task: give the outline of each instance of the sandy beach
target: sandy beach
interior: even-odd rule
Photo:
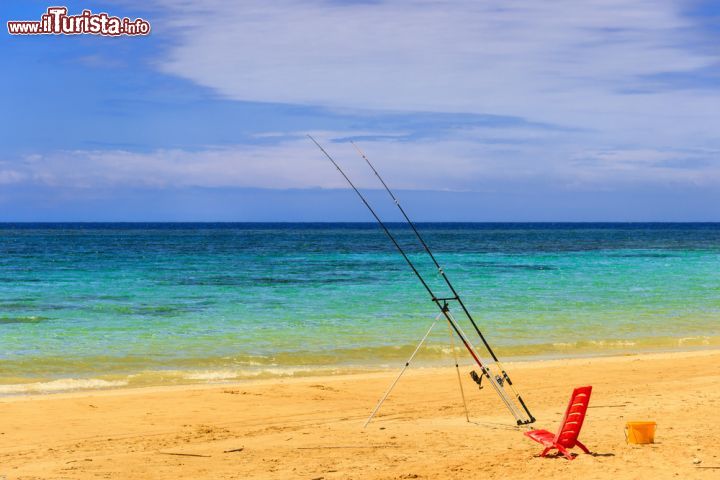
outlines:
[[[568,461],[563,458],[538,458],[540,446],[525,438],[489,388],[479,391],[466,375],[463,379],[469,403],[470,424],[465,419],[453,368],[409,369],[374,422],[363,431],[362,423],[396,372],[270,380],[206,386],[148,388],[3,398],[0,410],[0,475],[8,479],[113,478],[173,479],[178,478],[339,479],[472,478],[717,478],[720,473],[720,449],[717,442],[717,410],[720,406],[720,351],[703,351],[599,358],[510,363],[506,364],[538,419],[537,428],[557,429],[572,387],[589,384],[595,387],[581,439],[595,453]],[[656,444],[643,446],[626,445],[623,428],[628,420],[655,420],[658,424]]]

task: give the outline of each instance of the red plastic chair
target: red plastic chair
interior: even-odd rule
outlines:
[[[546,447],[539,456],[545,457],[550,450],[556,449],[568,459],[573,460],[573,456],[568,450],[576,446],[586,453],[590,453],[588,449],[577,439],[580,432],[587,410],[592,389],[590,386],[576,388],[573,392],[561,426],[557,434],[554,435],[550,432],[546,430],[536,430],[525,432],[525,435]]]

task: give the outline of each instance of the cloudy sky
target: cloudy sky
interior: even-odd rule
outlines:
[[[152,33],[149,37],[19,36],[1,35],[0,116],[0,221],[145,221],[154,220],[245,221],[371,221],[335,171],[305,135],[313,133],[364,188],[378,188],[348,141],[358,142],[418,220],[489,221],[720,221],[720,5],[716,2],[682,0],[494,1],[287,0],[259,1],[122,0],[113,2],[66,2],[71,14],[84,8],[151,21]],[[52,2],[5,0],[0,7],[2,21],[38,19]],[[375,202],[386,200],[376,192],[369,192]]]

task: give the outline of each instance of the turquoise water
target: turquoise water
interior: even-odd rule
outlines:
[[[373,368],[402,362],[438,313],[422,287],[378,227],[368,224],[1,224],[0,229],[0,394],[92,387],[192,382]],[[720,346],[720,224],[419,224],[420,228],[500,357],[565,356]],[[392,226],[440,296],[448,293],[406,227]],[[449,353],[447,330],[438,329],[421,355],[424,362],[442,362]]]

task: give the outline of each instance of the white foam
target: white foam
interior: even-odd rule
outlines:
[[[678,346],[682,346],[689,343],[699,345],[710,345],[710,337],[704,336],[695,336],[693,337],[687,337],[679,338],[677,341]]]
[[[636,342],[627,340],[619,340],[609,341],[601,340],[599,341],[590,341],[588,342],[590,345],[604,347],[602,346],[611,347],[631,347],[636,345]]]
[[[220,370],[216,371],[198,371],[190,372],[183,374],[183,377],[190,380],[202,380],[206,381],[223,380],[234,379],[238,377],[238,372],[234,371],[226,370]]]
[[[45,382],[0,385],[0,395],[42,393],[50,393],[74,390],[119,387],[127,385],[128,381],[108,381],[100,379],[78,379],[68,378]]]

